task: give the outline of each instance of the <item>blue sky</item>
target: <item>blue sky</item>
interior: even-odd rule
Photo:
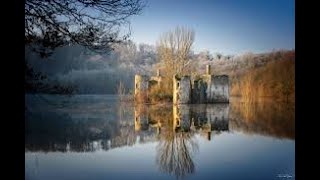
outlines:
[[[177,26],[185,26],[194,29],[196,35],[193,50],[196,52],[208,50],[212,53],[220,52],[224,54],[237,54],[247,52],[252,52],[257,53],[271,51],[274,49],[295,49],[295,4],[294,0],[196,0],[148,0],[147,5],[140,16],[135,16],[131,18],[132,40],[137,43],[155,44],[161,33],[174,29]]]

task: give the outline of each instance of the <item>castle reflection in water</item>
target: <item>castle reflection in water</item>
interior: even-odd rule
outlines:
[[[194,153],[198,150],[198,142],[194,135],[198,134],[210,141],[213,134],[218,134],[224,131],[229,131],[229,104],[222,104],[208,105],[205,104],[201,105],[186,105],[162,106],[163,107],[156,106],[135,106],[134,111],[134,128],[137,135],[138,139],[148,137],[148,134],[152,134],[158,142],[156,149],[156,163],[161,171],[176,176],[177,178],[185,176],[185,175],[194,173],[195,169],[195,165],[192,158]]]
[[[214,105],[208,105],[150,106],[145,105],[135,106],[119,106],[114,110],[118,112],[112,113],[114,120],[109,120],[113,117],[108,117],[104,114],[86,112],[85,115],[73,112],[62,113],[57,111],[49,112],[36,111],[26,113],[25,140],[25,147],[26,151],[39,151],[50,152],[54,151],[67,152],[91,152],[99,150],[107,150],[124,146],[131,146],[137,143],[143,143],[159,141],[167,136],[172,136],[180,132],[190,135],[199,134],[210,141],[213,134],[218,134],[224,131],[229,131],[229,104],[216,104]]]
[[[135,131],[143,134],[144,131],[148,132],[152,132],[155,134],[160,135],[164,128],[167,131],[172,131],[172,133],[183,132],[194,134],[200,134],[210,141],[212,132],[215,133],[219,133],[223,131],[229,131],[229,104],[222,104],[208,105],[205,104],[201,105],[177,105],[166,107],[138,106],[135,107],[134,112],[135,119],[134,120]]]
[[[25,134],[25,147],[26,151],[42,151],[47,152],[56,151],[65,152],[69,151],[76,152],[90,152],[100,150],[107,150],[124,146],[131,146],[137,143],[155,142],[163,139],[167,136],[172,136],[181,133],[187,134],[190,136],[197,134],[210,141],[216,135],[223,132],[236,132],[240,131],[247,134],[258,134],[280,138],[295,139],[295,123],[294,109],[289,106],[269,104],[258,104],[246,106],[240,103],[231,103],[229,104],[208,104],[186,105],[173,106],[169,105],[157,106],[147,105],[133,106],[121,105],[103,113],[86,111],[81,113],[77,111],[51,111],[45,112],[41,110],[38,111],[34,110],[26,113]]]

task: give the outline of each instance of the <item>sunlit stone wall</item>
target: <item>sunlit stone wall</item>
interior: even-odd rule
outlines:
[[[176,76],[174,76],[173,79],[173,104],[187,104],[191,103],[191,83],[190,76],[183,76],[180,78]]]
[[[148,88],[149,84],[149,80],[148,76],[142,75],[135,75],[135,99],[140,96],[143,97],[145,97],[144,101],[146,101],[147,96],[142,96],[147,93]]]

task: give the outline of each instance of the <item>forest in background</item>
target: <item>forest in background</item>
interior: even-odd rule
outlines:
[[[75,87],[75,93],[80,94],[113,94],[117,93],[117,86],[122,83],[127,92],[132,92],[133,88],[135,74],[155,75],[159,64],[157,48],[155,46],[146,44],[138,44],[130,41],[126,43],[113,45],[113,51],[103,54],[98,54],[88,50],[80,46],[69,46],[58,48],[49,58],[42,58],[38,54],[34,53],[26,46],[26,63],[33,67],[33,71],[43,73],[47,78],[39,79],[36,81],[44,81],[49,84],[58,84]],[[240,96],[248,98],[257,97],[277,97],[277,99],[287,99],[294,102],[295,82],[295,50],[275,50],[271,52],[256,54],[250,52],[237,55],[223,55],[220,53],[212,53],[208,51],[203,51],[198,53],[192,52],[190,56],[192,63],[192,67],[200,74],[205,73],[205,66],[210,64],[212,68],[212,74],[217,75],[226,74],[230,76],[230,92],[232,96]],[[51,93],[44,90],[40,90],[35,93]],[[27,77],[25,81],[30,81]]]

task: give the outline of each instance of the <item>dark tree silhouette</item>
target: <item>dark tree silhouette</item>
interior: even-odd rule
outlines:
[[[129,37],[130,33],[130,26],[128,19],[130,16],[139,14],[142,10],[145,4],[142,0],[45,0],[25,0],[25,44],[33,45],[33,50],[37,52],[43,57],[49,56],[55,48],[72,44],[78,44],[86,47],[93,51],[107,52],[112,44],[124,41]],[[126,25],[129,29],[124,35],[120,35],[120,28]]]
[[[130,32],[130,28],[129,17],[140,13],[145,5],[144,0],[44,0],[25,0],[25,45],[41,56],[42,58],[46,58],[50,56],[56,48],[69,45],[79,45],[96,52],[109,52],[113,44],[122,42],[128,39]],[[69,94],[74,91],[74,87],[67,87],[60,84],[53,85],[49,83],[44,83],[41,81],[48,79],[43,72],[35,72],[32,66],[25,63],[25,69],[26,73],[25,80],[25,90],[28,92],[44,92]],[[127,27],[128,31],[121,35],[119,29],[123,27]]]

